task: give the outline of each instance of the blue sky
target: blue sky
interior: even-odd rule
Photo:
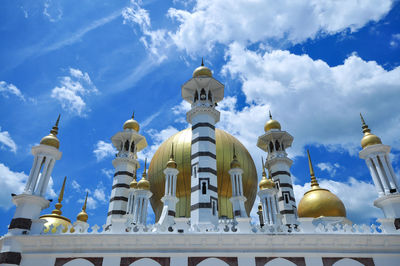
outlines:
[[[265,1],[229,1],[224,0],[172,1],[58,1],[54,0],[26,1],[5,0],[0,11],[0,139],[0,184],[5,188],[0,196],[0,234],[5,233],[14,211],[9,194],[21,192],[33,160],[30,150],[52,127],[58,114],[62,113],[59,135],[63,157],[56,163],[47,197],[56,199],[64,176],[68,177],[62,213],[74,222],[82,204],[85,190],[89,190],[89,223],[101,225],[105,222],[113,174],[111,136],[120,130],[133,111],[149,144],[148,148],[139,155],[141,159],[152,156],[158,145],[172,134],[187,127],[184,119],[187,106],[181,102],[180,87],[189,78],[203,57],[217,79],[225,84],[225,100],[220,104],[221,120],[218,126],[243,141],[257,163],[262,153],[256,146],[257,137],[262,134],[268,111],[281,122],[282,128],[294,136],[294,144],[288,155],[294,160],[292,171],[294,178],[297,202],[309,187],[309,177],[304,149],[310,149],[320,184],[334,192],[344,201],[350,219],[358,223],[369,223],[383,214],[371,205],[377,195],[364,162],[358,156],[362,134],[358,113],[363,113],[368,125],[387,144],[392,146],[391,156],[396,173],[400,173],[400,106],[400,5],[398,1],[383,0],[349,1]],[[48,213],[54,208],[53,204],[42,213]]]

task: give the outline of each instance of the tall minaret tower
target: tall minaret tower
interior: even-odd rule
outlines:
[[[262,174],[262,178],[259,184],[259,188],[258,195],[260,199],[260,203],[262,204],[262,212],[264,225],[281,225],[281,218],[279,212],[277,200],[276,195],[278,191],[275,186],[275,184],[270,175],[267,180],[263,158],[262,160],[262,166],[263,170]]]
[[[220,116],[220,112],[215,109],[216,104],[223,99],[224,93],[224,85],[212,77],[211,70],[203,65],[203,60],[201,66],[196,69],[193,73],[193,78],[186,82],[182,87],[182,97],[191,104],[191,109],[187,113],[187,120],[192,126],[191,163],[192,176],[191,177],[191,215],[190,219],[192,228],[200,227],[206,229],[216,226],[218,222],[218,203],[217,180],[216,157],[215,132],[215,125],[219,120]]]
[[[382,209],[386,218],[391,219],[397,224],[396,229],[400,229],[400,197],[399,184],[391,163],[389,156],[390,150],[390,146],[382,144],[381,139],[377,136],[371,133],[371,131],[366,124],[361,114],[362,127],[364,135],[361,141],[362,150],[359,153],[360,158],[364,159],[368,167],[378,193],[378,199],[373,202],[375,206]]]
[[[108,226],[112,224],[112,218],[122,219],[126,213],[129,194],[130,184],[134,177],[134,174],[139,167],[139,163],[137,159],[137,152],[138,152],[147,146],[146,138],[138,133],[140,127],[138,123],[132,114],[132,118],[126,121],[123,126],[123,131],[119,132],[112,137],[112,143],[118,151],[116,158],[112,161],[115,171],[109,207],[107,221],[106,223]]]
[[[266,123],[264,129],[266,133],[258,138],[257,146],[268,153],[266,164],[265,166],[269,171],[274,182],[279,190],[277,195],[278,199],[278,205],[282,219],[282,223],[289,226],[292,224],[298,224],[297,217],[296,203],[295,200],[290,169],[293,161],[287,157],[286,148],[290,147],[293,141],[293,137],[285,131],[281,130],[280,122],[273,120],[270,112],[270,120]]]
[[[56,161],[60,159],[62,154],[59,150],[60,143],[57,137],[58,131],[59,116],[55,125],[50,132],[50,134],[42,138],[39,145],[32,147],[32,153],[34,156],[34,162],[27,182],[24,190],[22,194],[12,196],[12,202],[16,205],[16,209],[13,218],[10,223],[9,227],[9,231],[5,238],[0,255],[0,264],[13,265],[19,265],[22,257],[18,245],[12,238],[8,238],[7,236],[25,234],[29,234],[32,229],[42,227],[43,224],[39,217],[41,211],[49,206],[49,201],[44,198],[46,193],[50,177]]]
[[[247,200],[245,196],[244,197],[242,178],[243,171],[235,153],[235,146],[233,150],[234,151],[234,155],[230,165],[231,169],[229,171],[230,176],[232,185],[232,196],[230,200],[232,204],[233,211],[233,215],[235,218],[238,217],[248,217],[247,213],[246,212],[244,203]]]

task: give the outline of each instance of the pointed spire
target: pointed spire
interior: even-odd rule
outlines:
[[[132,113],[132,117],[130,118],[134,119],[134,110]]]
[[[63,183],[59,196],[58,200],[58,204],[57,202],[55,206],[56,209],[53,210],[52,213],[55,214],[61,215],[62,214],[61,209],[62,205],[61,203],[63,199],[64,192],[65,188],[66,178],[65,176]]]
[[[61,114],[60,113],[57,119],[55,124],[50,132],[52,134],[55,136],[58,134],[58,126]]]
[[[311,179],[311,187],[314,188],[319,188],[319,185],[315,176],[315,175],[312,163],[310,156],[309,150],[307,150],[309,166]]]
[[[177,168],[177,165],[175,159],[174,161],[174,157],[173,142],[171,145],[171,151],[170,158],[166,165],[167,168]]]
[[[88,192],[87,191],[86,195],[83,207],[82,206],[82,210],[77,216],[77,221],[87,222],[88,216],[86,212],[87,200],[88,196]]]
[[[269,111],[269,116],[272,121],[272,115],[270,109]]]
[[[236,168],[241,168],[241,165],[237,158],[236,153],[235,146],[233,143],[233,158],[230,165],[231,169]]]
[[[203,58],[202,56],[201,66],[204,66]]]
[[[142,176],[144,179],[146,176],[147,162],[147,158],[146,156],[145,161],[144,170]]]
[[[368,132],[370,132],[370,128],[369,130],[368,125],[366,125],[365,121],[361,113],[360,112],[360,117],[361,119],[363,132],[364,134]]]
[[[172,141],[171,146],[171,152],[170,159],[174,159],[174,152],[173,147],[174,149],[173,143]]]
[[[263,179],[266,178],[266,173],[265,168],[264,161],[263,157],[261,157],[262,163],[262,170],[263,168],[262,175]]]

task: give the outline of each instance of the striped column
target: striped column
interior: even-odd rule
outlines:
[[[112,218],[122,218],[122,216],[126,214],[128,201],[130,184],[133,179],[134,173],[136,169],[136,160],[130,158],[122,157],[118,157],[112,161],[115,168],[114,180],[113,181],[112,189],[107,218],[106,224],[108,225],[112,224]]]
[[[218,202],[217,179],[216,157],[215,128],[214,124],[218,121],[219,116],[219,112],[212,107],[194,107],[188,114],[189,121],[192,125],[191,160],[192,171],[191,182],[191,226],[203,226],[217,225],[218,221]]]

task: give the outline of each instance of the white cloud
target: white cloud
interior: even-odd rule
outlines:
[[[138,25],[143,35],[140,40],[148,51],[153,55],[154,55],[158,62],[160,63],[166,59],[167,57],[166,53],[162,51],[168,48],[169,44],[167,37],[167,31],[164,29],[152,30],[150,17],[148,11],[144,9],[140,6],[141,1],[131,0],[130,6],[125,8],[122,12],[122,15],[124,19],[124,24],[128,24]]]
[[[359,181],[352,177],[350,177],[346,183],[338,182],[331,180],[326,180],[322,179],[318,181],[321,187],[329,190],[341,199],[346,208],[347,216],[353,223],[367,223],[376,218],[383,217],[383,212],[379,209],[373,206],[373,202],[378,196],[374,185],[361,181]],[[302,186],[300,185],[294,185],[294,191],[297,204],[299,203],[305,192],[309,191],[311,184],[307,183]]]
[[[334,177],[336,174],[337,169],[341,168],[339,167],[341,166],[337,163],[331,164],[333,163],[327,162],[322,162],[317,164],[317,167],[323,171],[327,171],[331,177]]]
[[[173,114],[177,115],[178,116],[176,120],[174,121],[177,123],[182,123],[186,124],[187,123],[185,114],[191,109],[191,104],[184,100],[182,100],[180,104],[176,106],[175,105],[172,109]]]
[[[71,184],[73,188],[76,192],[80,192],[81,191],[81,187],[79,183],[75,180],[73,180]]]
[[[0,208],[7,210],[13,206],[11,199],[11,193],[18,194],[22,193],[23,190],[28,177],[24,172],[14,172],[4,165],[5,164],[0,163],[0,186],[2,189],[2,193],[0,193]]]
[[[56,22],[62,19],[63,13],[60,2],[59,0],[47,0],[44,4],[43,15],[48,18],[49,21],[52,22]]]
[[[14,84],[8,83],[4,81],[0,81],[0,92],[4,97],[8,98],[10,93],[16,96],[22,100],[25,101],[25,97],[24,96],[21,92]]]
[[[2,148],[5,146],[9,148],[12,152],[16,153],[17,149],[17,146],[13,139],[11,137],[8,131],[1,131],[1,126],[0,128],[0,148]]]
[[[160,131],[159,131],[152,129],[147,132],[150,136],[152,140],[152,145],[147,147],[138,153],[138,158],[142,160],[146,158],[151,159],[157,150],[161,143],[162,143],[166,140],[173,135],[179,131],[175,128],[171,126],[170,126],[166,128]]]
[[[57,197],[57,195],[54,190],[54,182],[52,177],[50,177],[46,193],[47,196],[53,198]]]
[[[85,192],[88,192],[87,204],[87,208],[90,210],[93,210],[97,208],[99,204],[103,205],[107,203],[107,198],[105,194],[105,188],[103,184],[101,182],[94,191],[93,193],[90,189],[85,189]],[[84,199],[85,198],[82,198],[78,200],[78,203],[82,203],[83,205]]]
[[[103,168],[102,170],[101,168],[101,173],[105,175],[107,178],[111,179],[113,177],[114,171],[113,169],[107,169]]]
[[[243,44],[254,43],[267,40],[274,41],[283,41],[293,43],[297,43],[323,35],[336,33],[348,30],[352,32],[356,31],[370,21],[377,21],[387,14],[391,8],[393,1],[389,0],[366,0],[361,3],[356,0],[325,1],[311,0],[292,1],[288,0],[280,1],[254,1],[240,0],[236,1],[220,0],[197,0],[196,4],[191,11],[172,8],[168,9],[168,16],[178,22],[179,26],[176,32],[170,34],[173,40],[179,49],[186,50],[189,54],[206,50],[210,51],[218,43],[228,45],[234,40]]]
[[[104,187],[99,187],[97,188],[96,188],[93,194],[93,197],[97,200],[103,203],[107,202],[106,201],[105,193],[104,191]]]
[[[223,74],[229,74],[240,79],[243,83],[242,88],[248,105],[241,110],[236,109],[235,98],[225,98],[220,125],[231,132],[247,145],[256,143],[257,137],[263,133],[263,126],[267,119],[268,110],[272,111],[273,117],[280,121],[283,130],[287,131],[295,137],[292,148],[287,150],[292,157],[303,153],[303,147],[308,144],[320,144],[332,150],[345,150],[355,155],[360,148],[360,141],[362,137],[360,120],[358,115],[361,111],[373,132],[381,137],[384,143],[399,149],[398,133],[400,129],[400,113],[392,110],[398,110],[398,103],[400,99],[400,67],[387,71],[374,61],[365,61],[354,54],[349,56],[342,65],[331,67],[322,60],[313,60],[307,55],[294,55],[287,51],[277,50],[270,52],[256,52],[247,50],[240,45],[236,43],[229,46],[227,54],[228,60],[222,71]]]
[[[101,161],[103,159],[107,157],[112,156],[117,153],[117,150],[113,147],[114,146],[110,143],[105,142],[101,140],[97,142],[95,150],[93,151],[97,159],[97,161]]]
[[[70,76],[62,76],[60,82],[61,84],[52,90],[51,97],[57,99],[61,104],[63,109],[73,114],[80,116],[85,116],[85,111],[89,111],[87,107],[84,98],[90,94],[99,93],[96,87],[91,80],[88,73],[83,73],[80,69],[69,68]]]
[[[398,34],[392,34],[392,37],[390,42],[390,46],[393,48],[397,48],[399,46],[400,40],[400,33],[396,33]]]

